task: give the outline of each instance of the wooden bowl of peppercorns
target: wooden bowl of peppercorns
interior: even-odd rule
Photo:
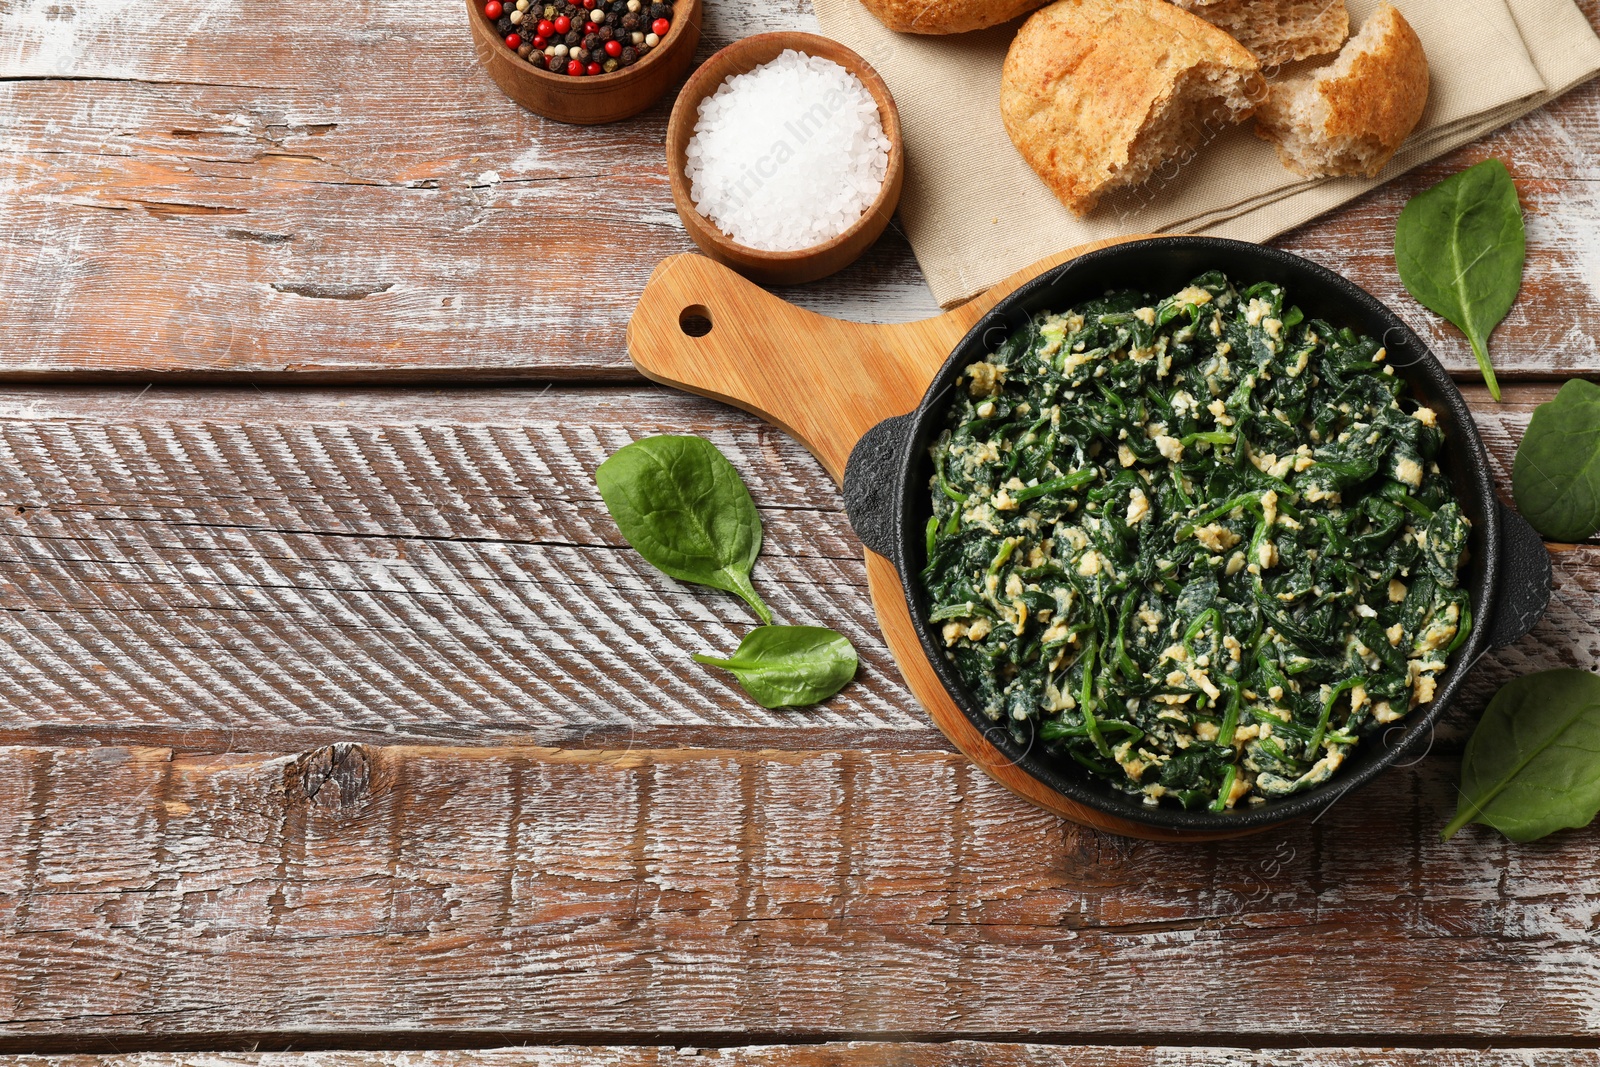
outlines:
[[[508,97],[537,114],[565,123],[596,124],[622,120],[645,110],[682,78],[691,65],[700,34],[700,0],[467,0],[468,18],[478,55],[493,81]]]

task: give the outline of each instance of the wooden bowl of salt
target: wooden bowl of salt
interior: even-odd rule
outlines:
[[[903,183],[904,147],[897,109],[886,84],[873,68],[854,51],[830,39],[802,32],[775,32],[748,37],[717,52],[696,71],[681,90],[670,117],[666,147],[667,163],[675,205],[689,235],[708,256],[761,284],[782,285],[814,281],[838,271],[858,258],[883,233],[897,205]],[[748,73],[779,58],[787,49],[837,64],[859,81],[876,103],[883,134],[888,143],[886,167],[878,193],[849,227],[816,243],[792,250],[773,250],[739,242],[699,209],[691,194],[688,149],[700,117],[700,105],[731,77]],[[847,105],[835,105],[827,98],[806,104],[802,116],[785,118],[775,113],[769,139],[740,182],[745,189],[754,191],[805,148],[818,149],[829,142],[804,143],[833,133],[831,117]],[[801,203],[777,214],[799,217],[807,208]],[[818,201],[828,190],[817,189],[810,194]]]

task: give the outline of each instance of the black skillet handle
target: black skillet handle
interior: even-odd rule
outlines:
[[[854,446],[847,462],[843,484],[843,495],[847,516],[858,537],[868,549],[893,561],[898,561],[900,538],[897,526],[896,499],[898,478],[905,451],[909,447],[914,424],[914,412],[883,420],[867,431]]]
[[[1542,538],[1526,520],[1504,505],[1497,503],[1501,525],[1500,544],[1500,583],[1497,595],[1499,606],[1490,625],[1488,638],[1491,648],[1502,648],[1516,641],[1531,631],[1547,609],[1553,582],[1551,558]]]

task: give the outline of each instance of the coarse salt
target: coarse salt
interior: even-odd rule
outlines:
[[[847,231],[874,202],[887,175],[890,147],[876,102],[859,79],[840,64],[790,49],[748,73],[732,76],[700,103],[694,133],[686,149],[686,172],[695,208],[739,244],[765,251],[795,251],[823,243]]]

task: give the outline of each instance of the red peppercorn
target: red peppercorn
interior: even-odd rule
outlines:
[[[537,23],[536,34],[541,37],[548,38],[554,35],[555,32],[553,24],[550,20],[541,20]]]
[[[622,44],[618,41],[614,39],[605,42],[603,47],[606,54],[611,57],[615,58],[620,56],[622,51]]]
[[[587,10],[593,10],[597,5],[597,0],[582,0],[582,6]]]
[[[533,48],[537,51],[542,52],[549,44],[548,40],[543,36],[536,36],[532,42]]]
[[[586,73],[591,76],[599,75],[603,73],[603,69],[600,63],[596,62],[590,62],[587,66]]]
[[[566,34],[571,28],[571,20],[565,15],[560,15],[553,21],[553,28],[557,34]]]
[[[500,0],[488,0],[484,7],[484,13],[486,17],[492,20],[497,20],[503,15],[503,6]]]
[[[567,74],[574,76],[578,76],[584,74],[584,64],[576,60],[571,60],[567,66]]]
[[[515,50],[523,43],[520,34],[513,32],[505,37],[505,43],[508,48]]]
[[[651,24],[651,31],[664,38],[670,28],[670,23],[668,19],[664,18],[657,18]]]

